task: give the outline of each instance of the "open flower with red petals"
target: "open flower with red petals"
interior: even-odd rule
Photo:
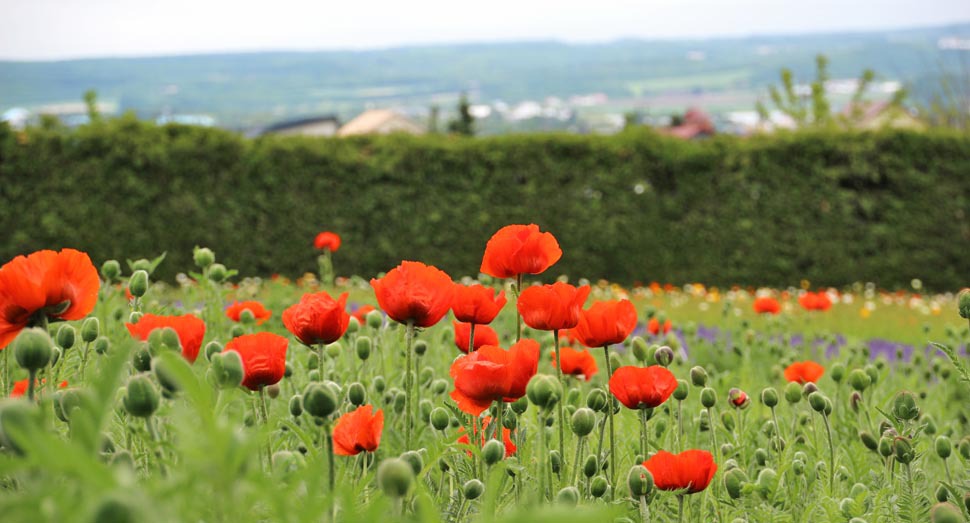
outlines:
[[[372,452],[376,451],[380,443],[384,421],[382,409],[375,409],[370,405],[363,405],[355,410],[342,415],[336,423],[333,429],[334,454],[346,456],[356,455],[362,452]]]
[[[242,385],[252,390],[259,390],[261,387],[278,383],[284,377],[286,364],[287,338],[271,333],[264,332],[260,333],[243,335],[235,338],[226,344],[223,352],[234,351],[240,355],[243,364],[244,376]]]
[[[753,307],[754,311],[759,314],[778,314],[781,310],[781,305],[777,300],[771,297],[760,297],[754,300]]]
[[[318,233],[314,240],[314,247],[319,250],[328,250],[335,253],[340,247],[341,243],[341,239],[338,234],[328,231]]]
[[[479,325],[488,324],[492,322],[507,302],[504,291],[495,294],[495,289],[481,285],[475,285],[467,286],[455,284],[451,307],[456,319],[461,322],[472,323]]]
[[[830,309],[833,303],[826,292],[819,292],[815,293],[811,292],[806,292],[798,298],[798,302],[805,310],[812,311],[826,311]]]
[[[283,311],[282,318],[284,326],[304,344],[310,346],[318,344],[328,344],[339,340],[345,333],[349,324],[350,316],[345,310],[348,293],[343,293],[336,301],[326,292],[304,294],[299,303],[293,305]]]
[[[673,373],[661,366],[656,366],[643,367],[627,366],[616,369],[609,381],[610,392],[625,406],[631,409],[654,408],[664,403],[671,395],[677,387],[677,381]]]
[[[125,323],[126,327],[133,338],[143,341],[147,341],[151,332],[157,329],[172,328],[178,336],[181,347],[183,357],[191,363],[197,359],[206,330],[206,326],[203,320],[192,314],[188,314],[177,316],[164,316],[145,313],[137,323]]]
[[[659,490],[677,491],[686,489],[688,494],[698,493],[706,489],[717,471],[717,466],[711,453],[703,450],[691,449],[675,455],[662,449],[642,463],[650,472],[653,477],[654,484]]]
[[[596,301],[589,309],[581,311],[581,315],[578,323],[575,328],[570,331],[572,336],[585,346],[595,348],[621,343],[636,329],[637,315],[635,308],[630,300],[611,300],[609,301]]]
[[[528,225],[509,225],[502,228],[493,235],[487,243],[480,270],[481,272],[497,278],[510,278],[522,274],[540,274],[556,263],[562,257],[562,251],[555,237],[550,232],[540,232],[539,227],[533,223]]]
[[[371,280],[379,306],[392,319],[404,325],[412,321],[416,327],[430,327],[442,319],[451,308],[454,285],[451,279],[447,274],[436,267],[413,261],[403,261],[400,265],[388,272],[383,278]]]
[[[14,383],[9,397],[14,398],[21,397],[27,394],[29,386],[29,379],[24,379],[14,382]],[[68,382],[65,380],[58,384],[58,389],[63,389],[68,386]],[[47,381],[42,379],[38,382],[42,384]],[[36,380],[35,385],[38,383]]]
[[[524,289],[520,295],[517,304],[518,311],[526,325],[535,329],[551,331],[569,329],[576,327],[580,320],[583,306],[591,290],[589,284],[578,288],[566,283],[558,282],[551,285],[534,286]]]
[[[562,371],[564,375],[570,375],[580,377],[584,377],[587,382],[598,372],[598,368],[595,359],[587,349],[577,350],[567,346],[560,347],[560,358],[562,362]],[[552,353],[552,365],[555,369],[557,365],[554,350]]]
[[[650,334],[656,336],[661,333],[661,325],[659,320],[654,317],[649,320],[647,324],[647,329]],[[668,319],[664,321],[662,328],[662,333],[667,334],[671,330],[672,326],[672,321]]]
[[[226,316],[236,322],[241,321],[241,316],[244,310],[249,310],[254,316],[257,325],[261,325],[272,316],[272,312],[265,308],[263,304],[257,301],[235,301],[226,310]]]
[[[815,383],[824,375],[825,370],[823,366],[813,361],[802,361],[793,363],[784,370],[784,376],[787,381],[792,382],[797,382],[803,384],[810,382]]]
[[[79,320],[88,315],[93,309],[97,301],[100,284],[98,273],[87,254],[73,249],[64,249],[58,252],[50,250],[41,250],[26,256],[17,256],[0,267],[0,350],[5,347],[27,326],[38,324],[42,315],[51,320]]]
[[[490,327],[486,325],[476,325],[474,336],[474,351],[482,347],[488,345],[498,345],[499,341],[497,333]],[[471,324],[458,322],[453,322],[454,327],[455,343],[458,349],[465,353],[469,353],[469,343],[471,335]]]
[[[455,390],[450,394],[462,411],[474,415],[479,415],[495,401],[512,402],[524,396],[527,384],[537,371],[539,355],[539,345],[535,340],[523,339],[506,351],[499,346],[487,345],[469,354],[457,358],[451,366],[450,375],[454,380]]]
[[[511,433],[510,429],[503,427],[502,430],[505,449],[505,458],[509,457],[515,454],[517,448],[511,438]],[[480,447],[483,447],[486,442],[486,435],[490,435],[493,433],[488,428],[492,420],[491,416],[487,416],[483,419],[482,428],[480,431]],[[470,444],[470,439],[464,427],[459,428],[459,437],[455,442],[463,444]],[[471,452],[467,452],[471,456]]]

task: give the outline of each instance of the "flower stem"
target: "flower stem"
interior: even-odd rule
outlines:
[[[37,369],[31,369],[27,372],[29,373],[28,382],[28,398],[30,401],[34,401],[36,384],[35,385]]]
[[[564,440],[564,433],[565,420],[564,407],[566,388],[563,377],[560,352],[559,329],[553,330],[554,336],[554,340],[556,359],[557,374],[560,385],[563,391],[563,398],[557,402],[558,411],[559,451],[560,457],[563,462],[562,467],[563,471],[567,470],[567,463],[565,463]]]
[[[647,409],[639,409],[639,413],[641,428],[641,454],[644,460],[647,458],[648,448],[648,430]]]
[[[475,351],[474,339],[476,337],[474,336],[475,332],[475,324],[473,321],[470,325],[469,335],[468,350],[469,355]]]
[[[538,451],[537,454],[539,462],[539,486],[540,500],[543,504],[546,500],[546,491],[545,482],[549,456],[545,449],[545,414],[544,409],[537,409],[537,447]]]
[[[616,471],[615,462],[615,443],[613,410],[613,399],[609,390],[606,391],[607,405],[607,412],[609,427],[610,453],[609,456],[609,470],[610,484],[613,485]],[[609,345],[603,345],[606,360],[607,374],[608,381],[612,376],[613,371],[610,359]]]
[[[405,450],[410,450],[411,448],[413,425],[413,397],[412,399],[414,376],[412,370],[413,363],[412,348],[415,327],[413,320],[408,320],[406,327],[406,358],[405,381],[405,394],[406,400],[405,404],[406,422],[406,440]]]
[[[834,491],[834,482],[835,450],[833,442],[831,426],[827,415],[821,414],[827,431],[830,459],[829,482],[829,495],[832,496]]]

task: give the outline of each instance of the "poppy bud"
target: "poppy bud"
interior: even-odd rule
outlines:
[[[413,344],[413,349],[416,355],[421,356],[425,354],[428,348],[428,343],[424,340],[416,340]]]
[[[792,469],[794,473],[798,476],[802,475],[804,473],[805,463],[801,460],[795,459],[792,463]]]
[[[596,388],[591,390],[588,395],[586,401],[587,407],[597,412],[602,412],[606,410],[608,399],[606,393],[601,389]]]
[[[230,338],[237,338],[246,334],[246,330],[242,325],[238,324],[233,324],[230,330]]]
[[[852,517],[854,510],[854,500],[850,498],[845,498],[840,501],[839,506],[840,511],[844,517]]]
[[[196,266],[205,269],[211,266],[215,261],[215,254],[210,248],[196,246],[193,250],[193,259]]]
[[[830,375],[832,379],[835,383],[841,383],[845,375],[846,369],[843,363],[837,363],[831,366]]]
[[[598,473],[601,469],[599,462],[596,455],[589,455],[585,461],[583,467],[583,473],[586,478],[591,478]]]
[[[91,343],[98,337],[100,329],[99,319],[95,317],[89,317],[82,322],[81,329],[81,340],[86,343]]]
[[[871,433],[867,431],[859,431],[859,437],[863,444],[870,450],[874,451],[878,450],[879,443]]]
[[[159,358],[153,358],[151,364],[152,370],[156,377],[164,392],[166,392],[172,395],[180,390],[180,385],[175,377],[172,365],[178,364],[163,360]]]
[[[139,298],[143,297],[147,291],[149,282],[148,273],[144,270],[137,270],[131,276],[128,283],[128,289],[132,296]]]
[[[946,488],[946,487],[941,484],[937,488],[935,492],[935,497],[938,502],[942,503],[947,501],[949,497],[949,493]]]
[[[725,456],[734,454],[734,446],[729,443],[725,443],[720,446],[720,450],[721,454]]]
[[[560,473],[562,465],[562,459],[560,453],[555,450],[551,450],[549,454],[550,463],[552,472],[556,474]]]
[[[635,499],[647,496],[651,493],[654,487],[653,477],[647,468],[642,465],[635,465],[630,469],[627,480],[627,485],[631,496]]]
[[[435,379],[431,384],[430,388],[433,394],[438,395],[442,394],[447,391],[448,387],[448,382],[443,379]]]
[[[363,385],[358,382],[353,382],[348,388],[347,393],[347,397],[351,404],[358,407],[364,404],[366,395],[366,391]]]
[[[962,513],[956,506],[950,503],[937,503],[931,510],[931,523],[962,523],[964,520]]]
[[[791,382],[786,385],[784,392],[787,401],[791,404],[797,404],[802,398],[802,389],[801,385],[796,382]]]
[[[448,412],[445,408],[440,407],[433,409],[430,415],[430,420],[432,427],[436,430],[442,431],[446,429],[450,422],[450,416]]]
[[[406,394],[399,390],[395,389],[395,393],[392,400],[393,404],[393,410],[399,414],[403,412],[406,405]]]
[[[772,468],[765,468],[760,471],[756,482],[760,492],[767,498],[771,497],[777,487],[778,483],[777,473]]]
[[[222,264],[218,263],[213,263],[209,268],[208,274],[208,278],[215,283],[222,283],[227,279],[228,275],[228,271],[226,267]]]
[[[748,478],[744,471],[739,468],[734,468],[725,473],[724,478],[724,482],[725,488],[731,498],[736,500],[740,498],[742,493],[742,489]]]
[[[915,458],[915,452],[911,444],[907,438],[897,437],[893,441],[893,453],[895,458],[899,463],[908,464],[912,462]]]
[[[608,488],[608,482],[604,476],[596,476],[591,480],[590,487],[590,494],[595,498],[600,498],[605,495]]]
[[[355,342],[355,349],[357,356],[360,360],[365,361],[369,358],[371,352],[372,346],[372,342],[370,338],[366,336],[359,336]]]
[[[916,404],[916,399],[915,395],[908,391],[904,391],[897,394],[894,400],[892,411],[893,415],[899,420],[913,420],[919,417],[920,410]]]
[[[21,367],[29,371],[37,371],[48,365],[51,360],[53,350],[51,338],[47,332],[42,328],[33,328],[25,329],[14,339],[14,355],[17,362]]]
[[[117,279],[121,273],[121,268],[120,263],[116,260],[107,260],[101,265],[100,272],[107,282],[110,283]]]
[[[879,371],[876,366],[870,365],[865,366],[864,370],[869,377],[872,384],[877,384],[879,377]],[[884,361],[880,360],[876,362],[884,366]]]
[[[239,317],[239,322],[245,325],[253,325],[255,322],[255,315],[250,309],[246,308],[241,311]]]
[[[96,354],[103,355],[107,353],[110,347],[110,340],[105,336],[100,336],[93,342],[93,349]]]
[[[303,393],[303,406],[305,411],[311,415],[321,418],[324,418],[332,414],[337,409],[337,399],[331,388],[318,382],[313,382],[307,386]]]
[[[145,375],[140,375],[132,378],[127,385],[123,401],[123,405],[126,411],[133,416],[145,418],[149,417],[157,410],[160,400],[159,393],[152,381]]]
[[[495,439],[489,439],[482,448],[482,456],[485,464],[490,466],[499,462],[504,456],[505,452],[505,448],[503,443]]]
[[[948,437],[944,435],[939,435],[935,440],[935,450],[937,454],[941,459],[945,460],[951,455],[952,451],[952,442]]]
[[[229,351],[213,354],[210,368],[212,372],[217,386],[224,389],[233,388],[241,385],[245,375],[244,369],[241,357],[237,351]]]
[[[703,367],[699,366],[695,366],[690,369],[690,376],[692,384],[697,387],[702,387],[706,386],[708,378],[706,371]]]
[[[383,322],[383,313],[378,310],[372,310],[366,314],[365,319],[367,326],[374,330],[378,329],[382,326]]]
[[[526,389],[526,393],[530,401],[541,408],[549,408],[556,404],[562,397],[562,388],[558,380],[551,375],[537,374],[528,383]]]
[[[745,409],[750,405],[750,399],[745,392],[737,388],[731,388],[728,393],[728,401],[734,408]]]
[[[676,381],[678,384],[672,395],[676,401],[683,401],[688,397],[689,391],[689,386],[687,381],[681,379]]]
[[[377,470],[377,482],[379,486],[385,494],[391,497],[398,498],[405,496],[410,489],[414,480],[414,474],[410,465],[401,459],[395,458],[391,458],[381,462]]]
[[[420,372],[418,378],[418,384],[423,385],[429,384],[433,380],[434,376],[434,369],[429,366],[423,368]]]
[[[288,405],[289,411],[294,418],[298,418],[302,414],[303,410],[302,405],[302,396],[298,394],[290,398]]]
[[[807,382],[802,387],[802,395],[807,398],[813,393],[819,391],[818,386],[811,382]]]
[[[271,399],[276,399],[280,395],[281,389],[278,383],[277,384],[273,384],[265,386],[265,391],[267,396]]]
[[[966,289],[962,289],[957,298],[959,315],[965,319],[970,319],[970,288]]]
[[[372,385],[373,389],[379,394],[383,393],[386,387],[385,379],[381,376],[376,376],[373,380]]]
[[[400,455],[400,459],[407,463],[411,468],[414,475],[416,476],[420,474],[424,467],[423,459],[420,453],[416,451],[407,451]]]
[[[573,506],[577,505],[579,498],[579,493],[575,486],[567,486],[559,491],[555,503],[567,506]]]
[[[861,393],[857,391],[853,391],[850,397],[850,406],[854,413],[858,413],[861,405],[863,401]]]
[[[712,408],[716,404],[717,400],[717,396],[715,390],[709,387],[705,387],[700,394],[701,404],[706,408]]]
[[[726,411],[722,411],[720,416],[722,424],[729,433],[734,430],[736,421],[734,415]]]
[[[469,480],[463,485],[462,490],[463,496],[468,500],[472,500],[476,499],[482,495],[484,491],[484,484],[478,478]]]
[[[135,523],[143,519],[137,514],[135,509],[128,501],[115,497],[108,497],[101,501],[95,511],[91,521],[100,522],[123,523]]]
[[[594,429],[596,422],[596,415],[594,411],[588,408],[583,407],[576,410],[571,417],[571,426],[573,433],[580,437],[587,436]]]
[[[152,332],[160,332],[162,344],[171,349],[181,351],[181,342],[175,329],[170,327],[166,327],[161,329],[157,329]]]
[[[816,391],[811,393],[808,397],[809,403],[812,409],[819,413],[823,413],[825,410],[825,396],[820,392]]]
[[[631,342],[632,352],[635,358],[640,362],[645,362],[648,357],[648,349],[649,347],[646,341],[640,336],[634,336]]]
[[[764,405],[770,408],[774,407],[778,404],[779,400],[777,391],[773,387],[764,388],[761,394],[761,400]]]
[[[510,404],[511,410],[518,415],[524,414],[527,410],[529,403],[529,399],[527,396],[523,396]]]
[[[672,362],[674,358],[674,352],[670,347],[666,346],[660,346],[654,353],[654,359],[659,366],[668,367]]]
[[[765,466],[768,456],[766,451],[762,448],[757,448],[755,451],[754,456],[756,463],[760,466]]]
[[[871,385],[871,377],[862,369],[853,369],[848,376],[848,382],[853,389],[857,391],[862,392]]]

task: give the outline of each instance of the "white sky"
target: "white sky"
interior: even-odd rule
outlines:
[[[415,44],[553,39],[575,42],[606,41],[624,37],[671,38],[778,34],[926,26],[970,21],[970,0],[491,0],[471,3],[452,0],[265,0],[0,0],[0,59],[59,59],[85,57],[154,55],[253,50],[372,48]]]

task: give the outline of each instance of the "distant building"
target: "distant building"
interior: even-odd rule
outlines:
[[[910,129],[924,129],[926,125],[904,108],[886,101],[855,104],[847,104],[840,113],[848,121],[850,126],[859,129],[865,129],[869,130],[885,128]]]
[[[319,136],[335,136],[340,128],[340,123],[337,117],[333,115],[322,116],[286,121],[278,123],[262,129],[258,134],[261,135],[284,135]]]
[[[716,131],[711,117],[705,112],[698,108],[690,108],[684,115],[683,120],[679,124],[660,129],[661,133],[684,139],[692,139],[701,138],[714,135]]]
[[[207,127],[213,127],[216,123],[215,118],[209,115],[201,114],[166,114],[156,118],[156,124],[161,125],[174,124]]]
[[[384,109],[366,110],[337,130],[337,136],[345,136],[371,134],[387,134],[401,132],[411,134],[422,134],[426,132],[425,128],[397,112]]]

